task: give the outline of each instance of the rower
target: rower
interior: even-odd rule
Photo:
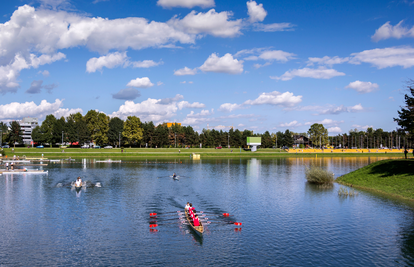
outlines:
[[[75,183],[75,186],[78,187],[82,186],[82,181],[80,177],[78,177]]]
[[[172,177],[173,177],[173,179],[177,178],[177,175],[174,173]]]
[[[189,213],[192,213],[194,208],[192,207],[192,203],[189,204],[190,207],[188,209]]]
[[[185,205],[185,209],[187,212],[190,206],[188,201],[186,207]]]
[[[200,222],[198,216],[199,215],[195,215],[194,219],[193,217],[193,222],[194,226],[200,226]]]

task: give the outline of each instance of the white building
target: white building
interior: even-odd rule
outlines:
[[[23,141],[24,144],[31,144],[32,140],[32,131],[37,125],[38,127],[38,119],[36,118],[35,118],[28,117],[24,118],[20,121],[19,122],[21,129]]]

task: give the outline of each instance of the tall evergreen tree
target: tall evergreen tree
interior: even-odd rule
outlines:
[[[273,145],[272,139],[269,132],[267,130],[261,137],[261,147],[264,148],[271,148]]]
[[[403,130],[406,131],[410,132],[412,135],[414,132],[414,80],[411,80],[407,82],[407,89],[409,90],[410,94],[405,94],[404,99],[405,97],[405,104],[398,113],[398,118],[394,118],[394,119]]]
[[[113,144],[111,145],[116,145],[119,143],[120,135],[123,131],[124,123],[121,119],[117,117],[112,117],[109,122],[108,139],[109,143]]]
[[[22,143],[23,137],[22,139],[22,134],[21,130],[20,125],[17,121],[12,121],[10,124],[9,138],[9,142],[11,142],[14,146],[15,148],[15,143]]]
[[[48,114],[40,127],[41,128],[40,131],[43,135],[43,142],[46,143],[48,143],[52,148],[54,141],[54,135],[53,137],[54,128],[56,121],[56,119],[54,115],[52,114],[49,115]]]

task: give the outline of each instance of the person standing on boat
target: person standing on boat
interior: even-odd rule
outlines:
[[[11,170],[14,170],[14,162],[11,162]]]
[[[82,186],[82,181],[80,177],[78,177],[75,183],[75,186],[78,187]]]
[[[200,222],[198,216],[199,215],[195,215],[195,217],[193,219],[193,225],[196,226],[200,226]]]
[[[9,170],[9,164],[10,163],[6,162],[6,170]]]

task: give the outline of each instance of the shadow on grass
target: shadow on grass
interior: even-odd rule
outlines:
[[[370,174],[377,175],[380,177],[386,177],[394,175],[414,175],[414,160],[406,160],[402,159],[404,160],[389,160],[379,161],[373,164],[374,165],[371,169]]]

